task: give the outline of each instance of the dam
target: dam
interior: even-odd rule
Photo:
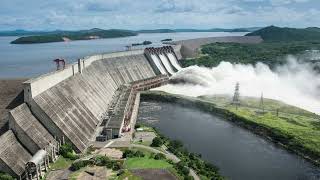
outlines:
[[[131,117],[138,92],[161,86],[167,84],[171,75],[182,69],[179,63],[183,56],[180,43],[174,45],[161,47],[94,55],[80,59],[75,63],[67,65],[64,69],[59,70],[30,79],[23,83],[23,103],[9,111],[7,120],[8,128],[0,135],[0,171],[5,172],[18,179],[30,179],[41,176],[41,172],[48,169],[50,162],[54,162],[57,158],[60,146],[66,143],[71,144],[74,150],[79,153],[83,152],[94,142],[103,142],[114,138],[118,138],[132,129]]]

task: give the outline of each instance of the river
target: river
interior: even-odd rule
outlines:
[[[313,180],[320,179],[320,170],[312,164],[297,156],[288,152],[287,151],[260,137],[221,118],[195,108],[185,107],[175,104],[151,101],[149,102],[141,102],[139,111],[138,122],[144,122],[159,129],[161,133],[170,138],[182,141],[189,151],[201,154],[203,159],[208,161],[218,166],[222,175],[233,180]]]
[[[168,38],[175,40],[181,40],[205,37],[234,36],[241,36],[247,33],[208,32],[191,32],[187,33],[160,33],[140,34],[137,36],[118,38],[105,39],[64,42],[37,44],[11,44],[9,43],[18,37],[0,37],[0,78],[9,78],[32,77],[55,70],[55,64],[53,63],[53,59],[60,58],[66,59],[68,63],[73,62],[82,57],[94,54],[118,51],[122,51],[125,50],[125,46],[134,43],[140,43],[146,40],[153,42],[152,46],[157,46],[161,45],[161,40]],[[139,46],[139,48],[143,48],[147,46]]]

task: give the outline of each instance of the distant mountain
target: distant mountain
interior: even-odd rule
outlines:
[[[268,26],[270,27],[263,28],[253,32],[246,34],[246,36],[261,36],[261,38],[265,41],[312,41],[316,41],[320,40],[320,28],[315,27],[311,27],[303,29],[293,28],[286,28],[288,27],[283,28],[274,26]]]
[[[262,28],[258,27],[251,27],[249,28],[240,28],[228,29],[222,28],[202,29],[167,29],[141,30],[133,31],[131,32],[140,33],[167,33],[186,32],[252,32]],[[92,32],[101,31],[104,29],[94,28],[89,30],[69,31],[64,30],[46,31],[34,31],[22,30],[4,31],[0,31],[0,36],[25,36],[40,35],[44,35],[62,33],[84,32]],[[119,30],[117,29],[110,29],[113,30]],[[121,30],[124,31],[130,31],[128,30]]]
[[[21,37],[11,42],[13,44],[26,44],[39,43],[60,42],[65,41],[84,40],[98,39],[109,38],[124,37],[131,36],[135,36],[138,34],[132,31],[114,29],[106,30],[95,28],[93,29],[88,30],[72,31],[60,31],[48,32],[44,34],[28,36]]]
[[[139,30],[135,32],[139,33],[170,33],[187,32],[250,32],[255,31],[262,28],[258,27],[251,27],[249,28],[239,28],[229,29],[221,28],[203,29],[164,29],[146,30]]]
[[[155,29],[153,30],[141,30],[135,31],[138,33],[175,33],[175,31],[170,29]]]

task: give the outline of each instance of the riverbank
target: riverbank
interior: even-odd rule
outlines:
[[[304,134],[295,134],[292,132],[296,132],[295,125],[294,127],[291,123],[287,125],[284,119],[276,119],[281,126],[273,126],[261,120],[261,118],[268,121],[270,120],[264,118],[262,114],[258,122],[255,118],[249,118],[253,115],[246,112],[244,108],[238,111],[229,107],[221,107],[207,100],[200,99],[177,95],[168,94],[163,92],[157,92],[153,91],[151,92],[145,92],[141,94],[141,100],[153,100],[165,102],[178,103],[181,105],[191,107],[195,107],[205,111],[222,117],[244,128],[249,130],[254,133],[261,136],[290,151],[306,159],[314,164],[319,166],[320,153],[317,144],[319,141],[317,134],[320,131],[316,129],[314,130],[310,129],[310,127],[299,127],[304,130],[309,128],[310,131],[308,136]],[[269,118],[272,114],[266,112],[265,116]],[[310,121],[316,125],[311,127],[315,128],[318,121]],[[298,119],[302,117],[299,115]],[[291,119],[287,119],[288,122]]]

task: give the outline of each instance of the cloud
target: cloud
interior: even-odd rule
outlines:
[[[320,26],[320,22],[314,17],[319,17],[320,13],[320,1],[306,0],[222,0],[138,0],[134,1],[130,0],[59,0],[52,1],[32,0],[27,1],[19,0],[2,0],[0,11],[0,29],[15,29],[19,28],[30,29],[80,29],[97,27],[104,28],[119,28],[130,29],[153,28],[202,28],[223,27],[266,26],[272,24],[282,26]]]
[[[286,5],[286,4],[297,3],[304,3],[310,1],[308,0],[270,0],[271,4],[275,6]]]

